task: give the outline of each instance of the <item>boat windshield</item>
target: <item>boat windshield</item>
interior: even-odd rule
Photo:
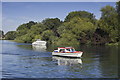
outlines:
[[[71,49],[66,49],[66,52],[74,52],[76,50],[73,48],[69,48]]]
[[[59,52],[65,52],[65,49],[60,49]]]
[[[65,49],[70,52],[72,50],[69,49]]]
[[[74,48],[71,49],[73,53],[75,50]]]

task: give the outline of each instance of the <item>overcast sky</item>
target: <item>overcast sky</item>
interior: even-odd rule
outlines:
[[[100,9],[105,6],[108,5],[115,7],[116,2],[2,2],[2,24],[3,22],[2,27],[4,32],[6,33],[7,31],[16,30],[16,29],[19,25],[27,22],[32,21],[40,22],[46,18],[56,18],[56,17],[60,19],[60,20],[64,20],[64,19],[68,14],[69,12],[74,11],[82,11],[84,10],[92,13],[97,17],[95,18],[99,19],[101,15]]]

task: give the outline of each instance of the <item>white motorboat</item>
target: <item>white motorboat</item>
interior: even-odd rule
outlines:
[[[58,56],[71,57],[81,57],[83,53],[82,51],[74,51],[76,50],[72,47],[58,47],[58,49],[53,51],[52,54],[54,56]]]
[[[46,43],[46,41],[42,41],[39,39],[36,40],[38,41],[33,42],[32,45],[42,46],[46,46],[47,41]]]

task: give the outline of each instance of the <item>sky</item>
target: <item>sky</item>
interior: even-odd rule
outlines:
[[[46,18],[56,18],[56,17],[63,21],[66,16],[67,16],[69,12],[76,11],[87,11],[94,14],[95,15],[97,19],[99,19],[101,15],[100,9],[105,6],[108,5],[115,7],[116,2],[2,2],[2,29],[4,32],[5,33],[9,31],[15,31],[18,26],[24,23],[26,23],[30,21],[40,22]]]
[[[2,3],[0,1],[0,30],[2,30]]]
[[[120,0],[2,0],[0,1],[7,2],[116,2]]]

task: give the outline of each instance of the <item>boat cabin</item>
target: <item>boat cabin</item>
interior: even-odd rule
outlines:
[[[69,52],[75,52],[75,49],[72,47],[58,47],[58,50],[53,51],[56,52],[60,52],[64,53]]]

